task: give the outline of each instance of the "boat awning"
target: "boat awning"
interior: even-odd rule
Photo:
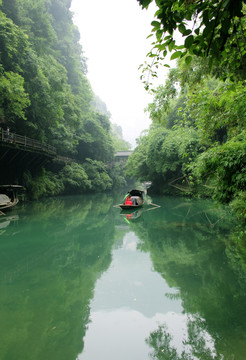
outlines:
[[[0,205],[6,205],[10,203],[11,202],[8,196],[4,194],[0,194]]]
[[[140,190],[134,190],[136,189],[132,190],[129,192],[131,196],[138,196],[142,197],[142,196],[144,192]]]

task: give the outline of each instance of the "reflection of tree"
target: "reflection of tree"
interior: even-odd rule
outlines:
[[[181,356],[181,358],[178,354],[177,350],[173,347],[171,345],[172,336],[168,333],[165,325],[160,325],[157,330],[151,333],[149,337],[146,341],[153,349],[151,354],[151,358],[161,360],[183,360],[187,358],[183,356],[183,352]]]
[[[224,209],[216,208],[215,214],[211,210],[211,203],[204,201],[194,201],[187,200],[187,207],[183,199],[179,207],[180,200],[165,198],[166,202],[158,212],[143,214],[141,223],[134,224],[134,228],[142,241],[141,250],[150,252],[154,269],[163,276],[170,286],[178,288],[184,311],[188,314],[197,314],[205,320],[208,332],[215,340],[216,351],[223,354],[226,358],[232,354],[237,354],[237,359],[244,359],[245,346],[242,336],[246,331],[246,311],[245,307],[246,297],[246,281],[245,248],[241,245],[236,247],[231,243],[232,221],[218,221],[221,217],[228,219]],[[204,210],[207,214],[210,207],[209,220],[204,214]]]
[[[148,339],[146,339],[147,344],[152,348],[151,358],[157,360],[192,360],[196,359],[203,360],[215,360],[223,359],[223,356],[219,355],[216,355],[211,347],[211,340],[208,346],[208,339],[206,342],[206,333],[204,329],[204,323],[198,318],[196,319],[189,319],[187,326],[188,329],[187,334],[187,338],[183,338],[183,348],[185,349],[179,352],[174,345],[171,344],[173,340],[173,336],[169,333],[166,325],[160,325],[157,330],[151,333]]]
[[[27,205],[20,211],[19,230],[15,236],[1,236],[0,251],[0,324],[1,342],[0,359],[6,359],[61,360],[74,359],[83,350],[83,340],[89,320],[90,309],[89,305],[93,295],[95,282],[109,266],[111,261],[111,250],[114,239],[114,225],[109,215],[108,211],[112,204],[112,198],[103,196],[97,196],[62,198]]]
[[[232,233],[230,237],[226,243],[226,254],[231,267],[237,275],[242,291],[246,293],[246,245],[245,247],[246,241],[246,230],[244,225],[240,223]]]

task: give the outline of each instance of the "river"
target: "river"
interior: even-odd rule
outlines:
[[[205,359],[244,360],[246,351],[246,250],[237,245],[234,234],[235,222],[226,208],[216,205],[212,201],[165,197],[154,197],[147,201],[161,205],[158,209],[146,205],[143,209],[127,214],[114,207],[123,197],[107,194],[63,197],[19,205],[0,219],[0,360],[133,360],[166,359],[174,360]]]

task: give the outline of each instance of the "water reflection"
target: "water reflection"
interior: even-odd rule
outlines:
[[[129,225],[130,221],[134,221],[142,216],[142,214],[147,212],[150,211],[156,210],[161,207],[158,205],[152,205],[145,204],[144,207],[139,208],[135,209],[125,209],[121,210],[120,215],[122,215],[123,216],[125,221],[126,221]]]
[[[114,240],[113,227],[108,210],[112,205],[111,200],[106,196],[98,201],[96,197],[67,198],[41,202],[19,208],[19,215],[18,232],[2,234],[0,245],[0,328],[1,340],[0,359],[62,359],[66,360],[75,358],[83,350],[83,338],[89,318],[89,303],[93,295],[95,281],[107,268],[111,261],[111,248]]]
[[[143,213],[143,209],[141,207],[140,209],[126,210],[121,210],[120,215],[122,215],[123,216],[125,221],[129,224],[130,221],[133,221],[139,218],[142,214]]]
[[[231,257],[228,244],[231,244],[231,230],[233,226],[233,221],[225,209],[219,208],[212,209],[210,202],[202,201],[187,201],[180,203],[175,199],[166,200],[166,207],[161,211],[154,214],[148,214],[148,220],[144,224],[144,232],[140,224],[134,224],[134,228],[143,243],[142,250],[150,253],[154,268],[167,282],[169,286],[178,288],[180,297],[182,301],[183,311],[190,319],[187,325],[187,334],[182,338],[189,346],[183,354],[177,351],[175,340],[170,341],[175,335],[163,324],[149,336],[147,343],[153,348],[152,357],[156,359],[169,359],[172,353],[174,359],[212,359],[217,354],[216,358],[237,359],[244,359],[246,347],[245,336],[246,332],[245,285],[245,266],[237,266],[237,272],[235,272],[235,258]],[[212,348],[207,346],[203,336],[204,330],[212,343]],[[245,259],[241,253],[240,259],[245,265]]]
[[[152,328],[154,330],[160,320],[168,320],[176,325],[177,331],[180,324],[180,318],[182,310],[181,302],[179,299],[173,300],[165,296],[165,292],[172,292],[174,295],[175,289],[171,290],[161,276],[155,272],[151,271],[151,261],[149,255],[143,253],[138,250],[139,239],[133,232],[129,231],[123,237],[121,245],[116,247],[112,254],[112,262],[109,269],[103,274],[96,284],[94,297],[91,303],[91,321],[85,339],[85,348],[79,359],[83,360],[100,358],[109,360],[116,358],[122,360],[127,358],[142,359],[148,359],[148,347],[144,340]]]
[[[179,334],[179,343],[178,345],[177,333],[172,330],[172,333],[175,334],[175,339],[167,325],[159,325],[158,329],[151,333],[149,337],[146,339],[146,343],[152,348],[150,355],[152,359],[167,359],[180,360],[203,359],[209,360],[216,359],[224,359],[224,357],[215,353],[214,341],[210,335],[203,329],[203,322],[198,316],[197,319],[188,317],[185,320],[182,327],[183,333]]]
[[[0,235],[4,234],[6,231],[8,226],[11,225],[17,225],[19,218],[19,216],[17,215],[11,215],[7,216],[4,214],[0,214]]]
[[[18,220],[3,224],[0,239],[0,329],[1,338],[0,359],[50,360],[125,359],[143,360],[151,359],[244,359],[246,347],[246,312],[245,308],[246,292],[246,257],[244,248],[236,245],[236,236],[233,232],[234,223],[226,209],[214,206],[210,201],[168,198],[151,199],[162,206],[154,211],[142,211],[126,223],[125,218],[113,205],[119,201],[111,196],[102,194],[97,196],[83,196],[52,199],[18,207]]]

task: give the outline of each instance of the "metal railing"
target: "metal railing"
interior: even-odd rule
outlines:
[[[3,142],[20,146],[25,148],[26,149],[30,149],[47,153],[51,155],[56,155],[56,148],[43,142],[38,141],[24,136],[9,132],[8,130],[6,131],[2,129],[0,129],[0,141]]]

